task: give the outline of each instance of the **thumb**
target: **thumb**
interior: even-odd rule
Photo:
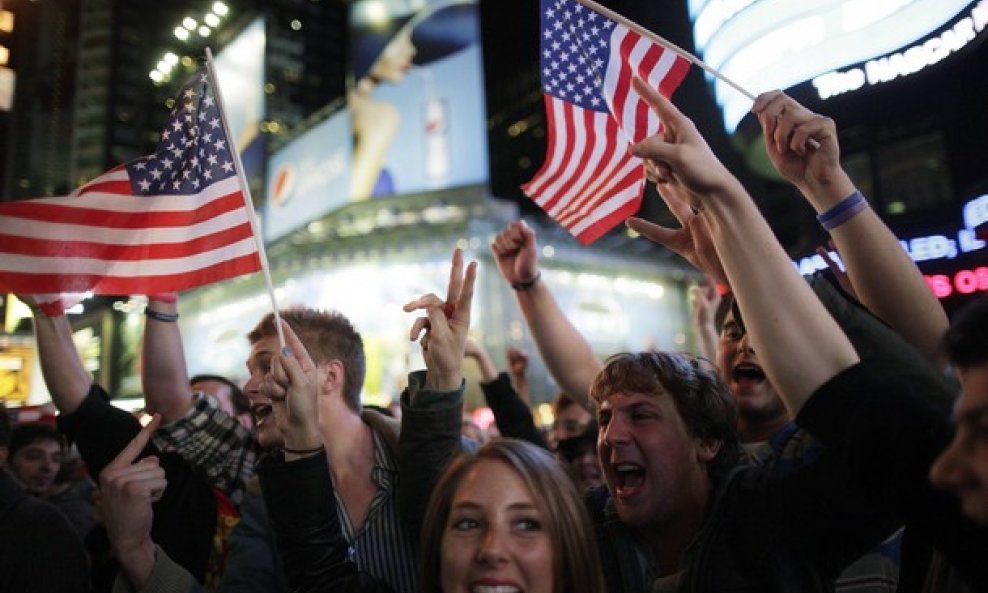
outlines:
[[[637,217],[631,217],[626,220],[626,225],[636,232],[654,242],[665,246],[673,250],[678,252],[675,247],[677,237],[682,229],[672,229],[661,226]]]

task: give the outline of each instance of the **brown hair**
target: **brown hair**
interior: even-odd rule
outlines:
[[[318,365],[337,359],[343,364],[344,372],[343,398],[350,408],[357,412],[361,410],[360,396],[364,381],[366,369],[366,363],[362,339],[350,321],[339,312],[317,310],[299,307],[280,311],[280,317],[291,327],[305,347],[314,362]],[[246,337],[252,345],[266,337],[277,335],[273,313],[268,313]]]
[[[738,462],[739,450],[737,431],[737,408],[727,386],[716,373],[684,355],[666,352],[650,351],[635,353],[622,353],[610,357],[595,378],[590,389],[590,397],[598,406],[615,392],[649,394],[668,393],[688,432],[693,438],[722,443],[719,453],[707,466],[708,475],[715,481]]]
[[[492,441],[481,447],[474,456],[462,456],[454,461],[440,479],[433,493],[424,519],[421,543],[421,558],[420,589],[427,592],[440,592],[442,539],[445,533],[453,499],[465,475],[481,460],[495,460],[506,464],[518,473],[538,503],[544,507],[547,528],[553,548],[554,592],[559,593],[597,593],[605,590],[593,528],[583,502],[572,481],[554,458],[547,451],[524,441],[504,438]]]

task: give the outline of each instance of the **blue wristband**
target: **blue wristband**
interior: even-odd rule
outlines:
[[[826,211],[818,215],[817,219],[824,229],[829,231],[843,224],[865,209],[869,207],[868,203],[860,192],[855,190],[852,194]]]

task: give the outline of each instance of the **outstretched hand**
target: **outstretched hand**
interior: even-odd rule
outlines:
[[[638,78],[634,82],[636,89],[659,116],[663,126],[659,133],[632,147],[632,153],[643,159],[647,178],[654,183],[660,196],[680,224],[680,229],[666,228],[636,217],[628,218],[627,226],[649,239],[667,247],[719,282],[726,282],[726,277],[712,241],[707,221],[699,214],[710,194],[737,185],[736,181],[713,154],[691,120],[682,114],[671,102]]]
[[[539,271],[538,264],[537,244],[534,231],[523,221],[518,220],[510,223],[496,236],[491,245],[491,249],[496,261],[498,268],[502,275],[509,284],[529,281],[536,277]]]
[[[260,390],[272,401],[272,413],[284,440],[285,449],[302,450],[310,450],[320,447],[322,443],[318,422],[319,371],[304,345],[289,325],[282,320],[282,327],[288,352],[272,356],[270,369],[264,379]]]
[[[449,284],[445,301],[435,294],[427,294],[406,304],[403,308],[405,312],[424,311],[426,315],[415,320],[409,334],[412,341],[420,339],[427,370],[424,388],[437,391],[450,391],[458,388],[462,381],[462,365],[470,322],[471,308],[477,269],[477,262],[470,262],[465,271],[462,250],[454,249]]]

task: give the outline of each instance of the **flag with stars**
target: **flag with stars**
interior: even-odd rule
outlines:
[[[548,127],[547,154],[543,166],[522,189],[545,211],[586,246],[639,210],[645,179],[642,161],[628,154],[629,143],[641,141],[659,131],[660,122],[655,114],[632,88],[632,78],[636,75],[669,97],[688,72],[689,62],[675,53],[573,0],[541,0],[541,74]]]
[[[148,294],[176,291],[259,270],[260,261],[246,205],[209,76],[203,67],[182,87],[154,153],[114,168],[65,196],[0,204],[0,291],[30,294],[90,293],[115,295]]]

